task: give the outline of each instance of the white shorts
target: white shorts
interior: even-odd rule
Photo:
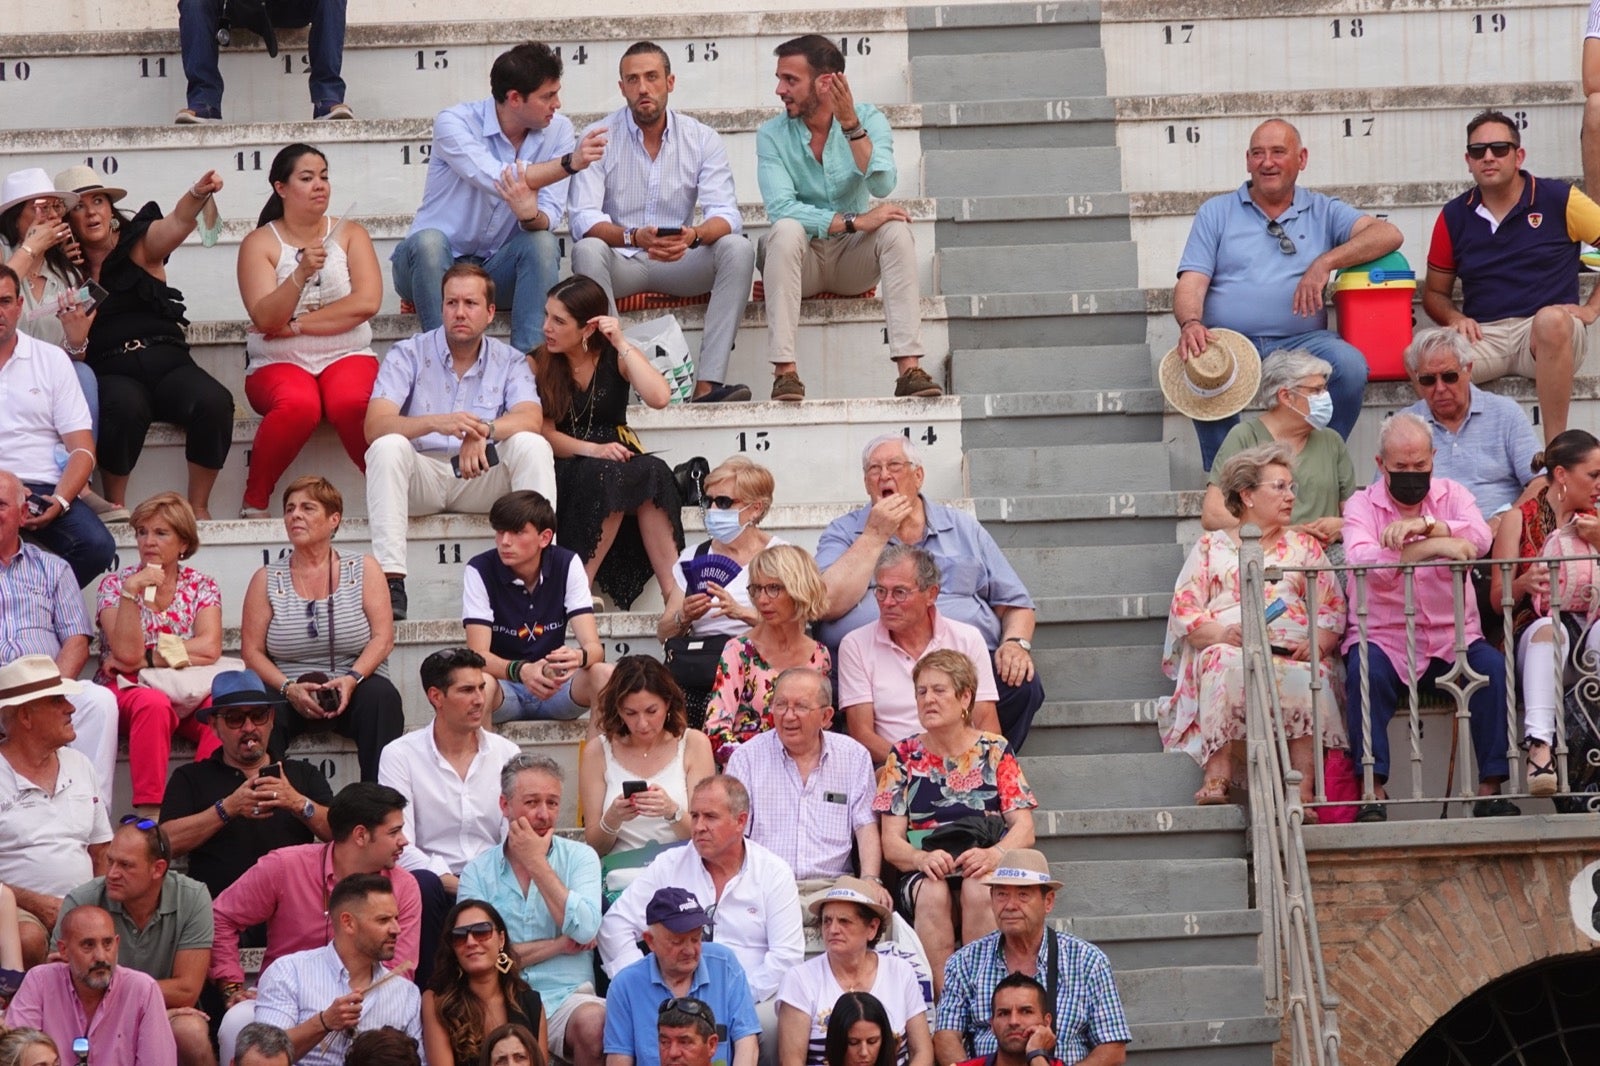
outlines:
[[[565,1034],[569,1022],[576,1011],[587,1004],[595,1004],[604,1009],[606,1000],[593,994],[594,984],[586,982],[582,984],[567,997],[554,1012],[547,1013],[547,1026],[549,1050],[552,1054],[570,1062],[572,1058],[566,1045]]]

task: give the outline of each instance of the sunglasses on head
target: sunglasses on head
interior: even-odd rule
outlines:
[[[247,720],[254,725],[264,725],[272,713],[271,707],[263,706],[254,706],[250,707],[217,711],[215,716],[230,728],[235,729],[241,728]]]
[[[1462,375],[1460,371],[1446,371],[1437,374],[1427,373],[1417,375],[1416,381],[1424,388],[1432,388],[1441,379],[1446,385],[1453,385],[1459,382]]]
[[[485,920],[452,928],[450,934],[453,941],[458,944],[466,942],[469,937],[479,941],[486,941],[492,938],[497,930],[491,921]]]
[[[165,834],[159,831],[159,825],[157,821],[134,814],[128,814],[121,818],[120,825],[125,826],[132,825],[142,832],[155,832],[159,857],[164,861],[170,861],[170,853],[168,843]]]
[[[663,1001],[658,1008],[658,1015],[675,1011],[703,1019],[713,1025],[717,1024],[715,1018],[709,1006],[696,998],[688,997],[674,997]]]
[[[1480,160],[1484,158],[1486,152],[1491,152],[1496,159],[1507,157],[1517,145],[1509,141],[1497,141],[1495,142],[1475,142],[1467,144],[1467,153],[1472,160]]]

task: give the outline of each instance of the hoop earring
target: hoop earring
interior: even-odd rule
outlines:
[[[507,974],[511,972],[515,965],[515,961],[509,954],[502,950],[499,954],[496,960],[496,967],[499,973],[503,974]]]

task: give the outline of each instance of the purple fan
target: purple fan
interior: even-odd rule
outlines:
[[[689,595],[705,593],[708,581],[725,587],[742,571],[742,567],[733,559],[719,554],[705,554],[680,562],[685,578]]]

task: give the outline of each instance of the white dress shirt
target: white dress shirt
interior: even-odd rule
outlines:
[[[713,941],[732,949],[746,972],[753,998],[758,1004],[775,996],[782,975],[803,960],[805,946],[799,897],[792,872],[782,859],[753,841],[744,840],[745,860],[737,874],[726,884],[720,899],[701,857],[691,843],[669,849],[648,865],[602,918],[598,943],[606,972],[612,977],[643,956],[636,944],[646,926],[643,913],[658,888],[673,886],[689,890],[712,915]]]
[[[352,991],[350,975],[331,943],[323,947],[285,955],[270,965],[260,978],[254,1020],[288,1030]],[[354,1029],[331,1033],[296,1061],[296,1066],[342,1066],[355,1034],[391,1025],[422,1042],[420,994],[415,984],[405,976],[396,976],[369,990],[363,997],[360,1020]],[[374,964],[373,982],[389,972]]]
[[[436,747],[433,724],[395,738],[381,750],[378,781],[397,790],[409,799],[403,813],[405,834],[409,842],[400,859],[400,866],[413,872],[425,869],[439,875],[460,874],[468,862],[484,851],[497,846],[506,834],[506,821],[499,808],[501,771],[505,763],[521,750],[513,740],[479,729],[478,748],[464,780]]]

